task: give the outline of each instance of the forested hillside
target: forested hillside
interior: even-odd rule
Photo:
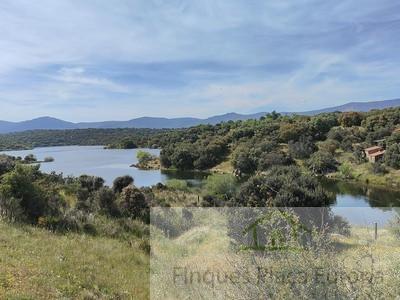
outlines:
[[[238,175],[250,175],[254,173],[266,171],[273,166],[296,164],[318,175],[331,174],[332,176],[377,181],[376,183],[398,185],[397,181],[385,182],[399,176],[395,171],[400,168],[400,133],[397,129],[400,125],[400,107],[366,112],[325,113],[314,116],[286,116],[273,112],[258,120],[230,121],[214,125],[201,125],[185,129],[165,130],[143,129],[95,129],[36,131],[0,135],[0,149],[8,149],[29,148],[43,146],[78,145],[105,145],[111,148],[133,148],[138,147],[161,148],[161,162],[163,167],[181,170],[206,170],[217,167],[222,163]],[[373,164],[366,164],[364,149],[378,144],[387,150],[383,159]]]

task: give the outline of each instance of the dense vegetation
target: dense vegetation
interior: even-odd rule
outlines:
[[[148,147],[156,148],[160,146],[161,141],[157,142],[157,138],[150,138],[155,135],[162,136],[162,134],[168,132],[168,130],[146,129],[124,128],[120,129],[84,129],[62,130],[40,130],[20,132],[0,135],[0,150],[15,149],[30,149],[36,147],[56,146],[77,145],[106,145],[111,148],[125,148]]]
[[[360,163],[364,161],[362,155],[362,148],[373,144],[378,140],[388,145],[387,165],[396,168],[397,147],[400,142],[400,135],[396,130],[400,125],[400,108],[384,109],[363,113],[354,112],[321,114],[316,116],[283,116],[274,112],[263,117],[259,120],[231,121],[215,125],[201,125],[187,129],[165,130],[141,129],[97,129],[37,131],[0,135],[0,149],[10,149],[43,146],[68,145],[106,145],[111,148],[162,147],[161,162],[164,167],[184,170],[191,169],[205,170],[214,167],[225,160],[230,159],[234,168],[245,174],[251,174],[257,171],[264,171],[274,165],[288,165],[293,164],[295,160],[311,160],[309,164],[318,174],[335,169],[330,155],[334,156],[339,151],[352,153],[353,158]],[[325,157],[318,155],[312,155],[319,150],[325,153]],[[312,160],[319,160],[316,164]],[[315,165],[324,164],[316,168]]]

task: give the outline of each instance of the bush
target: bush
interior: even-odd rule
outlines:
[[[130,176],[128,175],[124,175],[126,176],[121,176],[116,178],[113,182],[113,189],[114,193],[120,193],[126,187],[134,183],[134,179]]]
[[[290,165],[294,163],[294,160],[284,152],[281,151],[279,152],[262,153],[258,160],[258,170],[262,171],[266,171],[267,170],[273,166],[280,165],[286,166]]]
[[[124,188],[120,195],[120,208],[123,215],[126,216],[140,219],[144,221],[149,222],[149,216],[150,218],[149,212],[150,208],[145,196],[139,189],[132,185],[131,185]]]
[[[186,181],[184,180],[175,179],[171,179],[166,182],[166,186],[171,189],[176,190],[187,191],[188,189],[188,185]]]
[[[12,170],[15,166],[15,162],[14,158],[6,155],[0,155],[0,176]]]
[[[113,190],[108,187],[103,187],[97,191],[94,196],[99,207],[103,212],[111,216],[118,216],[119,212],[116,201],[116,196]]]
[[[205,195],[218,197],[218,199],[225,200],[232,198],[235,194],[237,186],[237,182],[235,176],[228,174],[214,174],[207,177],[204,187],[204,191]]]
[[[353,148],[353,155],[355,159],[356,162],[360,164],[366,161],[364,149],[365,147],[362,145],[355,145]]]
[[[371,164],[371,172],[375,174],[387,174],[388,172],[388,171],[385,166],[381,163],[377,162]]]
[[[332,197],[323,190],[318,180],[310,175],[303,174],[299,167],[293,166],[287,167],[274,167],[266,174],[252,176],[247,182],[243,184],[235,199],[235,204],[240,206],[253,207],[259,207],[274,206],[278,207],[315,206],[325,206],[333,201]]]
[[[35,182],[40,173],[38,173],[38,166],[16,165],[13,171],[5,174],[2,179],[2,183],[0,186],[0,197],[6,201],[10,201],[10,199],[18,199],[13,201],[12,206],[20,206],[22,213],[30,222],[35,223],[40,216],[44,216],[49,208],[49,204],[44,190]],[[20,205],[16,205],[18,201]],[[11,205],[10,203],[6,205]]]
[[[255,157],[250,153],[249,148],[239,148],[234,152],[232,160],[232,164],[235,169],[241,173],[239,174],[251,174],[255,172],[257,168],[257,164],[256,157]]]
[[[310,158],[306,163],[307,166],[314,174],[321,175],[331,172],[336,171],[337,167],[336,168],[337,163],[332,154],[328,152],[323,152],[319,151],[313,154],[312,154]]]
[[[313,141],[311,137],[303,136],[296,142],[290,141],[288,145],[289,149],[289,152],[292,157],[300,159],[309,158],[311,154],[315,152],[317,148]]]
[[[32,154],[28,154],[30,155],[25,156],[24,160],[26,163],[30,163],[38,161],[37,160],[37,158]]]
[[[338,120],[341,125],[341,126],[345,127],[360,126],[363,119],[363,115],[361,113],[357,112],[343,112],[339,117],[339,119]]]
[[[339,166],[339,171],[343,177],[349,179],[353,178],[352,168],[350,164],[346,163],[343,163],[343,164]]]
[[[396,169],[400,169],[400,144],[396,143],[391,145],[387,148],[387,149],[384,156],[385,158],[385,162],[387,165]]]
[[[13,197],[6,197],[2,195],[0,195],[0,217],[4,218],[7,220],[12,222],[23,221],[24,217],[23,212],[23,210],[21,206],[21,200]]]
[[[139,150],[136,156],[138,160],[138,163],[142,165],[145,164],[154,159],[154,156],[150,153],[145,151]]]
[[[339,144],[336,140],[328,139],[327,140],[318,144],[318,150],[324,152],[329,153],[333,155],[339,147]]]
[[[94,191],[96,191],[103,187],[104,183],[104,179],[100,177],[94,176],[85,175],[81,175],[78,179],[78,181],[80,184],[82,188],[87,189],[88,192],[90,193]]]

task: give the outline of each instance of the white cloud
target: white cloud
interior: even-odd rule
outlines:
[[[0,112],[0,119],[17,119],[51,114],[68,119],[122,119],[144,115],[161,115],[170,116],[185,115],[204,116],[231,111],[245,112],[261,109],[287,110],[328,106],[354,100],[380,99],[398,97],[400,63],[399,40],[394,38],[400,34],[400,5],[394,0],[366,0],[362,4],[349,0],[336,2],[311,0],[287,1],[171,0],[114,1],[44,0],[39,3],[26,0],[4,0],[0,4],[0,102],[7,106],[7,114]],[[75,109],[63,109],[69,105],[77,105]]]

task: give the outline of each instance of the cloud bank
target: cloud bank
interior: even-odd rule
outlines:
[[[296,1],[148,0],[80,1],[76,0],[40,1],[4,0],[0,5],[0,119],[19,120],[45,115],[50,115],[73,121],[89,121],[111,119],[127,119],[146,115],[174,117],[179,116],[206,116],[233,111],[244,113],[259,111],[300,111],[341,104],[346,102],[399,98],[400,50],[400,4],[396,1],[316,1],[306,0]]]

